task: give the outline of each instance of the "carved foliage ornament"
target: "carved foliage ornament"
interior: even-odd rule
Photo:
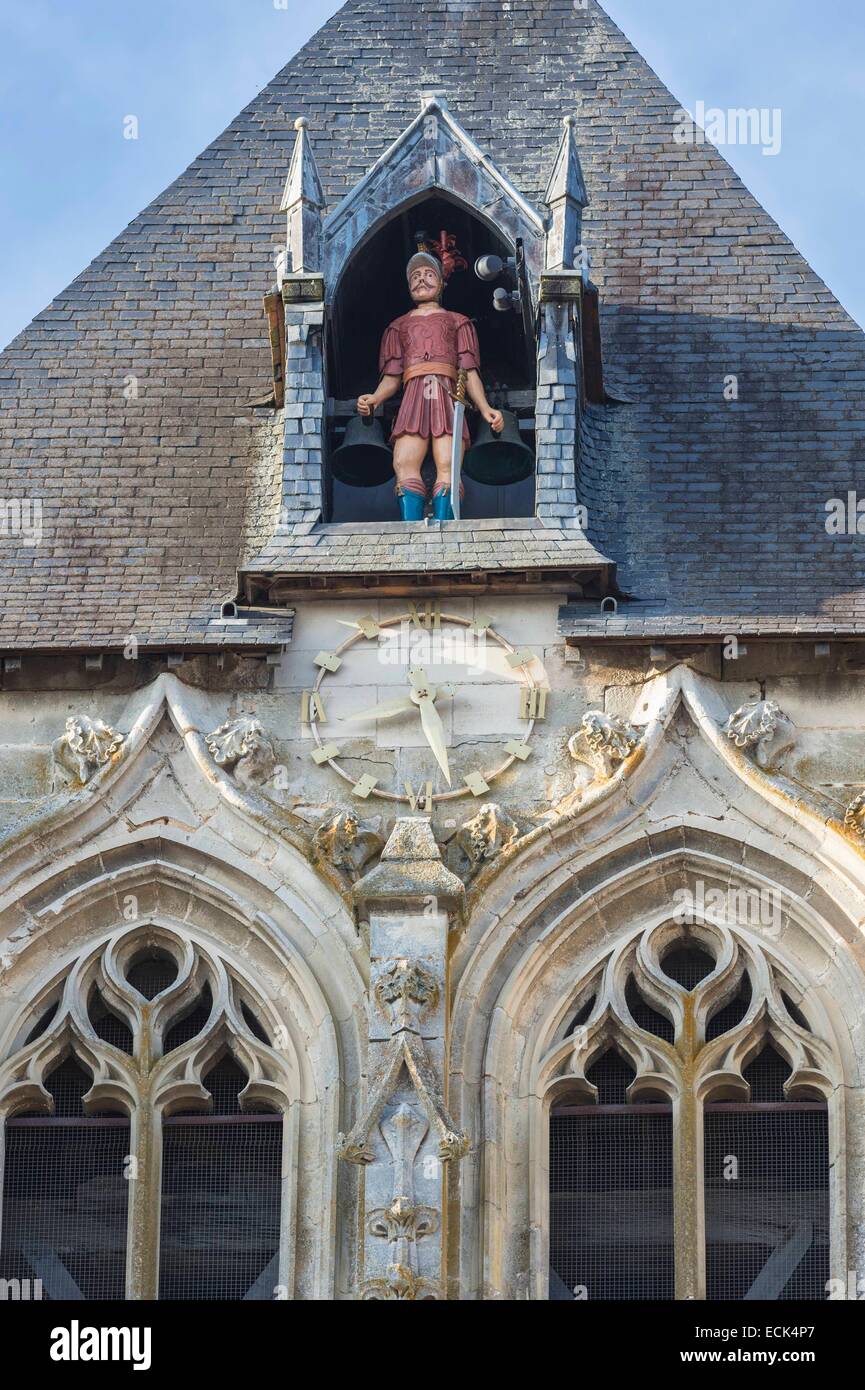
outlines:
[[[760,700],[747,703],[731,714],[723,727],[723,731],[737,748],[753,751],[759,767],[766,769],[777,763],[781,757],[794,743],[796,734],[795,726],[782,711],[776,702],[769,700]]]
[[[582,718],[580,730],[569,740],[568,750],[572,758],[589,766],[595,777],[610,778],[617,764],[625,761],[637,749],[641,736],[640,731],[616,715],[598,711],[587,711]]]
[[[345,869],[352,878],[359,876],[368,862],[382,851],[384,842],[371,823],[360,821],[354,812],[338,812],[324,821],[316,828],[313,838],[313,853],[336,869]]]
[[[53,745],[52,751],[55,763],[67,780],[76,780],[83,784],[87,783],[100,768],[108,764],[121,747],[125,736],[116,733],[100,719],[92,719],[87,716],[72,716],[66,720],[65,732]]]
[[[370,1235],[388,1240],[388,1261],[385,1276],[366,1280],[360,1291],[361,1300],[400,1300],[435,1299],[441,1296],[435,1283],[419,1277],[417,1244],[422,1238],[437,1233],[440,1223],[439,1213],[435,1208],[414,1203],[414,1167],[418,1152],[429,1127],[427,1120],[404,1102],[379,1127],[390,1154],[393,1167],[393,1197],[387,1207],[373,1209],[367,1216],[367,1229]]]
[[[859,839],[865,841],[865,790],[852,800],[846,808],[844,822],[847,829],[852,831]]]
[[[494,803],[483,804],[476,815],[464,823],[457,835],[457,843],[467,863],[469,877],[474,876],[487,863],[497,858],[499,854],[510,849],[519,837],[520,833],[516,823],[501,807]]]
[[[275,755],[272,743],[265,735],[258,720],[251,715],[244,713],[231,718],[205,737],[207,747],[217,765],[233,771],[238,781],[243,784],[263,784],[272,775],[275,764]]]
[[[337,1141],[338,1156],[350,1163],[363,1164],[375,1162],[368,1138],[401,1080],[404,1069],[423,1108],[424,1113],[438,1140],[438,1154],[442,1163],[462,1158],[471,1146],[468,1137],[457,1130],[446,1109],[441,1084],[420,1032],[418,1019],[423,1010],[436,1007],[439,996],[438,981],[421,961],[405,958],[391,963],[382,971],[374,991],[379,1006],[389,1015],[391,1038],[385,1049],[378,1075],[372,1086],[364,1112],[348,1136],[340,1134]]]
[[[436,1008],[440,994],[438,982],[433,974],[416,959],[399,959],[388,963],[382,971],[374,987],[375,998],[382,1011],[389,1020],[392,1034],[407,1028],[418,1029],[420,1015],[427,1010]]]

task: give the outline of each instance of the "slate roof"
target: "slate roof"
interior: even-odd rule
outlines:
[[[541,201],[567,111],[576,115],[576,135],[590,200],[583,227],[601,297],[605,358],[630,403],[590,408],[583,422],[579,489],[594,546],[617,562],[620,586],[649,608],[634,609],[636,623],[713,625],[749,611],[775,632],[806,622],[865,634],[865,563],[861,538],[826,535],[824,503],[865,484],[865,338],[713,147],[675,143],[677,103],[593,0],[585,11],[568,0],[426,0],[350,0],[232,123],[0,356],[2,498],[42,498],[43,540],[31,548],[0,534],[0,648],[121,645],[133,631],[140,642],[205,645],[237,640],[213,618],[236,590],[236,568],[263,551],[272,532],[267,478],[261,473],[260,424],[247,405],[270,380],[269,350],[261,306],[285,227],[279,207],[299,114],[306,115],[328,206],[342,197],[417,113],[420,90],[442,89],[461,124],[529,200]],[[284,640],[284,620],[245,625],[248,643]],[[724,378],[738,376],[739,400],[724,401]],[[321,558],[333,544],[323,532],[313,550]],[[138,380],[138,398],[123,396],[131,376]],[[562,619],[577,633],[579,613]]]
[[[436,571],[460,572],[535,569],[570,571],[607,569],[607,563],[581,532],[546,526],[528,518],[507,521],[489,520],[436,523],[344,523],[319,526],[307,535],[277,535],[245,570],[303,577],[308,574],[362,575],[382,572],[402,574]]]

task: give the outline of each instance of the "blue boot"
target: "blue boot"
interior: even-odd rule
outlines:
[[[426,500],[425,495],[411,490],[407,490],[398,494],[401,519],[405,521],[422,521],[424,517],[425,504]]]
[[[451,502],[451,492],[450,488],[444,488],[434,493],[433,498],[433,516],[436,521],[449,521],[454,520],[453,512]]]

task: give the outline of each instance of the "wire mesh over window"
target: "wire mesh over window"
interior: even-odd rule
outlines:
[[[168,953],[157,948],[149,948],[136,956],[126,973],[127,980],[144,998],[151,1000],[173,983],[177,976],[177,965]]]
[[[665,974],[688,991],[692,990],[715,969],[715,962],[705,949],[694,943],[677,944],[663,956],[662,965]]]
[[[710,1018],[706,1032],[708,1042],[737,1026],[746,1015],[752,996],[752,990],[749,976],[744,973],[738,991],[733,998]]]
[[[753,1098],[751,1104],[711,1103],[705,1108],[705,1173],[707,1296],[710,1300],[825,1300],[829,1269],[829,1179],[827,1107],[821,1102],[784,1102],[782,1085],[790,1067],[768,1046],[743,1074],[750,1081]]]
[[[268,1113],[242,1114],[237,1097],[247,1077],[231,1058],[225,1058],[204,1079],[214,1099],[214,1114],[171,1117],[164,1122],[160,1274],[159,1297],[165,1299],[207,1300],[272,1299],[277,1285],[281,1203],[282,1115]]]
[[[640,1028],[671,1043],[674,1041],[675,1031],[672,1022],[652,1006],[639,991],[634,976],[630,975],[627,981],[625,996],[628,1009],[636,1025]]]
[[[621,1103],[634,1071],[612,1050],[586,1073],[601,1096],[601,1105],[557,1105],[550,1119],[550,1299],[661,1300],[674,1297],[672,1119],[669,1105],[628,1105]]]
[[[171,1026],[166,1034],[163,1045],[163,1051],[166,1055],[198,1035],[205,1027],[209,1019],[212,1008],[212,995],[209,984],[205,984],[197,1001],[189,1012],[179,1017]]]
[[[73,1059],[68,1059],[46,1080],[46,1087],[55,1099],[55,1116],[18,1116],[7,1121],[0,1278],[41,1283],[40,1297],[50,1300],[80,1300],[123,1299],[125,1290],[128,1184],[125,1174],[130,1142],[130,1124],[124,1116],[83,1117],[80,1098],[90,1088],[91,1078]]]

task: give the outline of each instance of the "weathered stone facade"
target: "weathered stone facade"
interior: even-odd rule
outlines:
[[[122,569],[120,533],[77,527],[75,546],[48,530],[53,580],[37,579],[26,609],[10,568],[0,716],[0,1114],[51,1115],[55,1069],[74,1057],[91,1078],[83,1109],[130,1117],[128,1208],[116,1252],[126,1297],[157,1297],[166,1250],[164,1167],[171,1124],[215,1108],[207,1078],[223,1058],[243,1073],[237,1112],[281,1117],[273,1245],[242,1297],[312,1300],[545,1299],[577,1296],[551,1267],[550,1125],[554,1107],[597,1103],[596,1063],[612,1051],[630,1067],[627,1103],[670,1106],[675,1297],[707,1298],[704,1105],[750,1102],[749,1067],[769,1044],[786,1064],[784,1099],[821,1108],[828,1122],[828,1220],[809,1238],[835,1280],[865,1266],[865,815],[865,635],[858,561],[805,535],[755,555],[756,523],[730,522],[688,495],[677,459],[715,479],[732,466],[744,491],[779,444],[770,400],[730,465],[727,407],[708,403],[718,361],[780,341],[787,383],[789,338],[810,344],[788,471],[812,511],[822,487],[844,492],[849,440],[825,437],[836,386],[862,357],[862,337],[714,152],[673,150],[659,123],[636,134],[634,87],[649,100],[658,84],[601,11],[554,3],[475,7],[483,42],[521,86],[510,132],[487,110],[495,84],[460,52],[458,6],[424,9],[425,77],[409,93],[399,57],[417,42],[417,10],[392,0],[379,47],[384,94],[318,90],[374,15],[369,4],[348,4],[203,160],[221,196],[182,180],[127,232],[121,266],[101,261],[11,348],[22,458],[29,453],[30,360],[101,275],[134,293],[133,253],[175,264],[180,288],[194,224],[222,255],[240,224],[264,225],[237,308],[243,349],[219,348],[218,400],[196,394],[192,424],[150,357],[142,414],[120,439],[113,413],[82,415],[80,467],[98,452],[119,496],[142,474],[151,407],[165,439],[145,538]],[[531,408],[538,477],[534,517],[436,525],[339,525],[326,520],[328,315],[354,247],[433,192],[469,208],[525,250],[537,375]],[[624,261],[627,211],[599,105],[608,88],[620,161],[648,139],[657,182],[646,192],[638,283]],[[285,313],[283,404],[248,406],[270,374],[261,305],[279,214],[288,216],[277,281]],[[588,399],[582,325],[587,279],[574,265],[574,236],[590,237],[601,302],[607,404]],[[674,208],[680,235],[705,220],[708,188],[719,238],[706,272],[651,231]],[[446,778],[417,718],[419,667],[444,731]],[[664,964],[679,946],[711,958],[705,978],[686,989]],[[149,1000],[133,982],[141,953],[169,961],[174,977]],[[110,330],[92,324],[66,358],[80,385]],[[684,424],[664,375],[706,396]],[[217,454],[199,513],[179,474],[199,470]],[[234,293],[209,275],[193,296],[209,313]],[[185,334],[192,393],[212,349]],[[37,1240],[22,1241],[46,1279],[64,1280]],[[130,1035],[127,1048],[93,1014],[96,997]],[[182,222],[181,247],[156,248],[168,216]],[[89,564],[92,593],[56,592]],[[712,1023],[739,998],[741,1015],[721,1033]],[[167,332],[184,301],[152,311]],[[578,117],[572,76],[575,53],[583,64]],[[630,990],[662,1021],[653,1033]],[[86,409],[61,388],[57,410]],[[242,489],[230,486],[235,459],[244,458]],[[712,276],[722,255],[739,273]]]

